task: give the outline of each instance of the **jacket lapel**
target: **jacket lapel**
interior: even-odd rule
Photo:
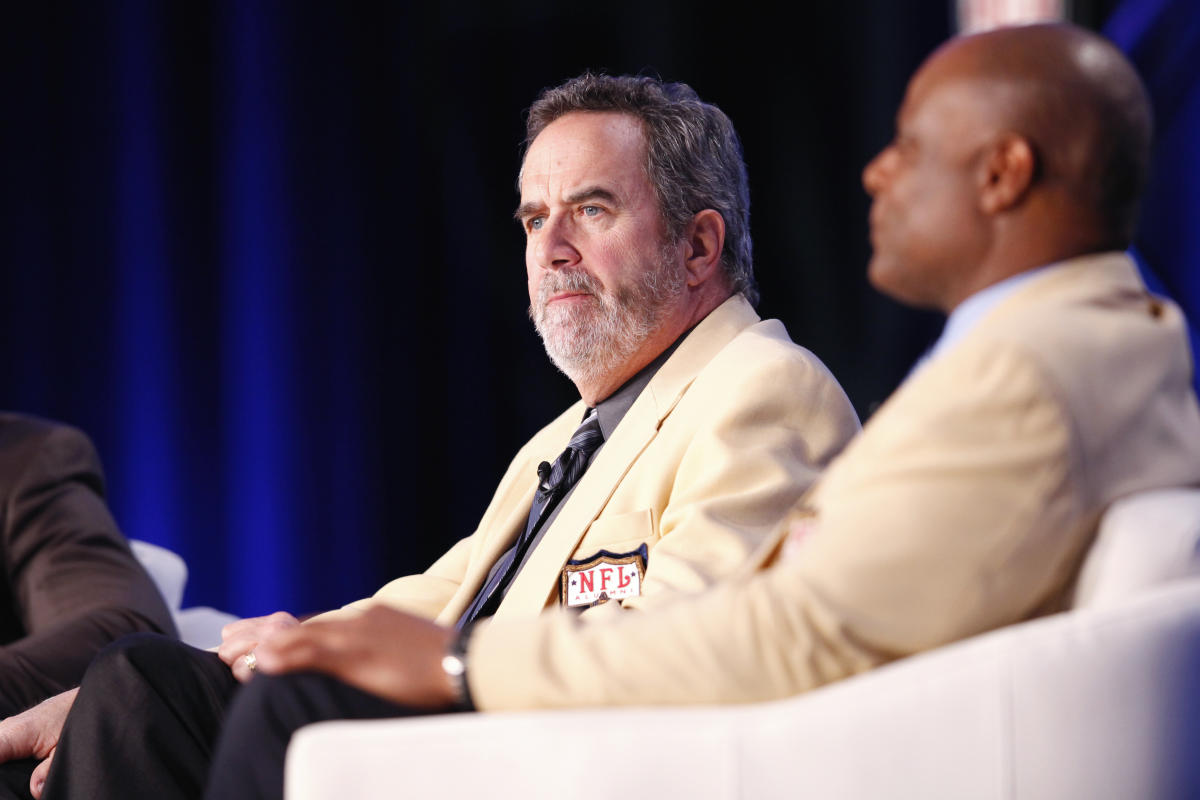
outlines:
[[[438,622],[446,624],[456,621],[476,595],[492,567],[513,543],[526,524],[537,482],[536,467],[542,461],[553,461],[565,447],[583,414],[583,403],[578,401],[527,444],[497,490],[493,503],[486,512],[479,525],[480,536],[471,555],[467,571],[457,591],[437,617]]]
[[[641,393],[584,474],[576,488],[512,585],[495,616],[499,618],[533,616],[557,595],[560,572],[589,526],[600,514],[614,491],[656,435],[661,425],[703,367],[742,330],[760,320],[742,295],[733,295],[693,329]]]

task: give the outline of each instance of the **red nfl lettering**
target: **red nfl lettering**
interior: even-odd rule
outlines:
[[[590,571],[583,571],[579,573],[580,583],[580,592],[590,592],[594,591],[594,573]]]
[[[632,582],[632,573],[636,572],[636,567],[633,565],[623,565],[618,569],[619,579],[618,589],[623,589],[629,586]]]

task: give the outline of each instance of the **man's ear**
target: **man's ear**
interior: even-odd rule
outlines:
[[[985,157],[980,169],[980,210],[987,214],[994,214],[1016,206],[1028,192],[1033,183],[1037,167],[1037,159],[1034,149],[1026,138],[1015,134],[1005,134],[992,147]]]
[[[688,285],[692,287],[700,286],[711,278],[719,269],[725,234],[725,224],[721,214],[712,209],[705,209],[695,214],[685,230],[684,239],[684,257]]]

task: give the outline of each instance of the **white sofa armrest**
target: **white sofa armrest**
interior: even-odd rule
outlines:
[[[201,649],[210,649],[219,646],[222,640],[221,631],[225,625],[238,619],[235,615],[206,606],[197,606],[183,609],[176,613],[174,619],[181,641]]]
[[[452,715],[396,720],[321,723],[299,731],[289,748],[285,787],[287,800],[373,800],[401,796],[478,797],[657,798],[1000,798],[1026,800],[1200,796],[1200,774],[1191,761],[1200,748],[1200,580],[1189,579],[1147,592],[1117,607],[1080,610],[1011,627],[915,657],[802,696],[764,704],[722,707],[631,709]]]

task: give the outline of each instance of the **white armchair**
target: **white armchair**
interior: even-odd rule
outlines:
[[[289,749],[286,780],[287,800],[437,796],[445,798],[513,797],[868,798],[993,798],[997,800],[1200,797],[1200,571],[1200,490],[1167,490],[1131,496],[1110,508],[1079,580],[1074,610],[963,641],[794,698],[756,705],[452,715],[402,720],[321,723],[298,732]]]

